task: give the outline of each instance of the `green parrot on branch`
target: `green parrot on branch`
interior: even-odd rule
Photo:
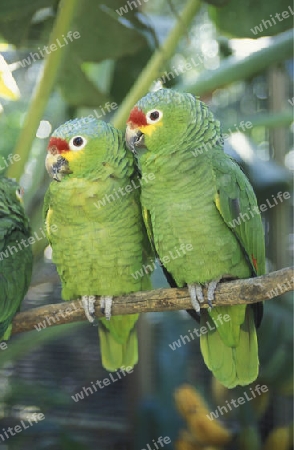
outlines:
[[[52,135],[49,141],[46,168],[53,180],[50,184],[44,200],[44,213],[48,237],[53,253],[53,259],[62,282],[62,299],[71,300],[80,297],[87,317],[90,322],[94,322],[95,296],[100,296],[100,304],[106,316],[98,320],[102,364],[105,369],[114,371],[123,366],[133,367],[138,362],[138,345],[135,324],[138,318],[138,314],[111,317],[111,306],[113,297],[137,291],[151,289],[149,273],[145,273],[140,277],[133,276],[151,257],[151,251],[142,216],[140,204],[140,185],[135,172],[133,157],[126,147],[123,134],[110,125],[102,121],[94,120],[85,123],[84,119],[76,119],[60,126]]]
[[[30,228],[28,219],[24,211],[22,201],[22,192],[18,184],[15,181],[1,176],[0,181],[0,291],[0,340],[8,340],[10,336],[12,327],[12,319],[18,310],[30,284],[33,262],[33,256],[30,242],[28,241],[31,236]]]
[[[200,324],[206,327],[200,338],[200,346],[205,363],[219,381],[228,388],[251,383],[257,378],[259,367],[256,329],[262,317],[262,304],[212,307],[216,286],[222,280],[253,277],[265,273],[265,256],[263,228],[253,188],[238,165],[224,153],[220,125],[206,105],[191,94],[161,89],[144,96],[132,110],[127,123],[126,142],[136,156],[139,169],[142,175],[141,203],[146,212],[145,217],[151,240],[160,259],[178,287],[188,286],[192,304],[196,312],[200,314],[200,305],[205,301],[202,286],[207,286],[207,298],[210,308],[201,310]],[[153,172],[154,178],[145,183],[146,175]],[[192,247],[192,251],[178,251],[188,246]]]

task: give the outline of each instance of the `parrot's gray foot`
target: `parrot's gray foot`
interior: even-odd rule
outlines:
[[[192,305],[197,314],[200,315],[200,303],[202,303],[204,302],[204,298],[201,285],[197,284],[188,284],[188,289],[190,296]]]
[[[208,283],[207,284],[207,301],[210,308],[214,307],[213,306],[212,303],[214,300],[214,295],[216,288],[218,284],[221,279],[221,277]]]
[[[203,301],[205,301],[202,289],[202,286],[199,284],[188,284],[188,289],[190,296],[192,305],[196,312],[196,313],[200,315],[200,304],[205,302]],[[207,302],[210,308],[214,307],[213,306],[212,302],[214,301],[214,295],[217,285],[221,279],[221,277],[217,279],[207,283],[205,285],[207,288]]]
[[[95,296],[82,296],[82,302],[85,313],[86,316],[90,323],[93,323],[95,319]]]
[[[111,316],[111,312],[113,296],[101,296],[100,301],[100,305],[101,309],[104,314],[106,319],[109,320],[110,320]]]

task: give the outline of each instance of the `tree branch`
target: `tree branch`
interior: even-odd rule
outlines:
[[[188,92],[201,97],[210,93],[217,89],[237,81],[244,80],[265,70],[270,67],[290,58],[292,54],[293,40],[293,31],[291,29],[271,38],[270,45],[255,52],[243,58],[239,58],[231,56],[222,61],[217,69],[213,70],[205,70],[201,72],[199,76],[193,84],[185,83],[176,85],[175,89],[184,92]]]
[[[294,277],[292,268],[285,268],[278,271],[256,278],[236,280],[219,284],[216,289],[214,305],[221,306],[226,305],[249,304],[267,300],[292,290]],[[169,311],[191,309],[191,303],[187,288],[177,289],[159,289],[151,291],[138,292],[114,298],[112,310],[112,315],[122,315],[146,312],[164,312]],[[38,329],[38,324],[43,323],[43,329],[52,326],[87,320],[80,300],[56,304],[51,304],[19,313],[15,317],[13,321],[13,329],[12,334]],[[96,317],[102,317],[98,301],[97,300],[96,311]],[[207,303],[202,306],[207,309]]]

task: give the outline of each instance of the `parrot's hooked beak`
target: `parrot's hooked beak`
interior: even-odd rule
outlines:
[[[144,137],[144,134],[137,128],[132,128],[129,124],[126,129],[125,137],[128,148],[135,154],[137,153],[137,149],[143,148],[146,149]]]
[[[59,182],[60,182],[65,174],[69,174],[73,172],[69,169],[69,163],[64,157],[59,154],[55,152],[50,152],[50,148],[49,146],[48,152],[45,163],[46,168],[48,173],[50,177]]]

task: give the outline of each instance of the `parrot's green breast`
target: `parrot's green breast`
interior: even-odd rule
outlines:
[[[144,206],[150,211],[155,245],[162,260],[167,255],[165,267],[172,273],[178,285],[182,286],[187,283],[204,283],[224,275],[245,278],[250,276],[250,268],[244,257],[241,247],[235,236],[225,223],[218,211],[214,200],[217,195],[214,176],[210,166],[199,162],[197,169],[191,173],[177,174],[173,173],[172,182],[165,181],[169,178],[157,175],[156,162],[153,166],[156,182],[143,184],[142,201]],[[180,250],[184,245],[191,249],[186,251]]]
[[[107,192],[113,192],[113,187],[120,184],[123,188],[124,181],[117,182],[103,183],[88,181],[84,179],[68,177],[60,183],[51,182],[50,191],[50,208],[48,212],[49,226],[55,225],[57,231],[51,234],[50,239],[53,249],[53,260],[57,266],[63,283],[62,296],[65,301],[83,295],[119,295],[129,292],[143,289],[145,278],[136,279],[131,275],[140,270],[143,263],[142,220],[139,204],[135,200],[135,193],[112,201]],[[108,188],[112,185],[112,191]]]

